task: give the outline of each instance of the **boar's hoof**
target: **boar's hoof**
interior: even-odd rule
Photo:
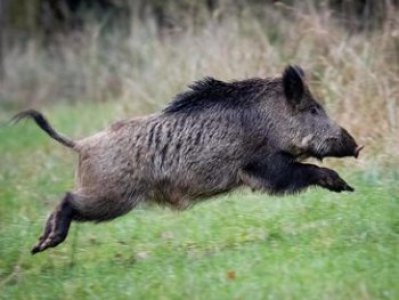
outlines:
[[[54,247],[63,242],[67,236],[68,232],[72,219],[75,214],[75,210],[71,206],[70,202],[73,196],[69,193],[67,193],[63,200],[59,205],[56,210],[52,213],[48,219],[43,233],[39,240],[38,244],[32,248],[31,253],[34,254],[46,250],[47,248]]]
[[[338,193],[344,191],[353,192],[355,188],[353,188],[346,183],[336,172],[330,169],[325,168],[321,168],[321,173],[318,179],[318,184],[323,187],[331,191],[338,192]]]
[[[35,254],[42,251],[46,250],[47,248],[54,247],[61,243],[66,238],[60,235],[56,234],[57,235],[50,235],[47,239],[42,242],[40,242],[35,246],[32,248],[31,253],[31,254]]]

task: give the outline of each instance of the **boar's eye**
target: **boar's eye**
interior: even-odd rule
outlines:
[[[313,115],[316,115],[320,112],[319,111],[317,106],[312,106],[310,109],[310,113]]]

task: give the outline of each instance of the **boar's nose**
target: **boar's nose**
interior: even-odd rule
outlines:
[[[364,147],[365,146],[358,146],[356,142],[352,136],[348,133],[348,131],[343,128],[341,128],[342,140],[343,146],[348,150],[344,151],[347,152],[348,155],[353,156],[356,158],[357,158],[360,152]]]
[[[346,157],[351,156],[357,158],[360,152],[363,148],[363,146],[358,146],[354,138],[343,128],[339,126],[340,130],[339,133],[336,137],[327,138],[326,151],[319,156],[326,157]]]

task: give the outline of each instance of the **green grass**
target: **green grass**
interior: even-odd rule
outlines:
[[[39,235],[46,217],[63,193],[73,186],[75,154],[52,141],[30,122],[10,128],[0,128],[0,299],[399,299],[399,205],[398,174],[394,169],[365,168],[357,171],[349,171],[342,166],[337,169],[358,190],[352,194],[336,194],[316,189],[291,197],[272,197],[243,190],[202,203],[187,211],[177,212],[156,207],[141,207],[129,214],[112,222],[100,224],[73,224],[67,241],[58,247],[35,256],[28,254]],[[82,136],[96,131],[109,121],[124,116],[119,107],[112,104],[101,104],[101,106],[55,107],[46,113],[56,128],[70,136]]]

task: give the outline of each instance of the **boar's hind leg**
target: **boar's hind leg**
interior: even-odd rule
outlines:
[[[34,246],[30,253],[34,254],[46,250],[47,248],[54,247],[64,241],[68,233],[69,228],[72,220],[76,214],[76,210],[72,206],[71,202],[74,196],[70,193],[66,193],[64,198],[54,211],[49,217],[46,223],[43,234],[39,239],[38,245]]]

